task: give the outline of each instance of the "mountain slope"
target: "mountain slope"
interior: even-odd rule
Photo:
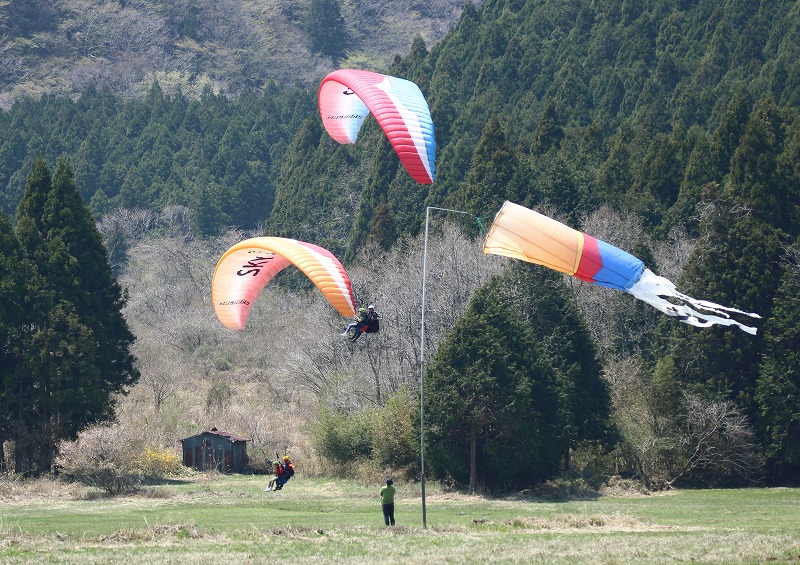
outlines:
[[[0,13],[0,108],[8,108],[15,98],[50,93],[78,94],[88,87],[107,87],[118,96],[141,96],[156,77],[168,93],[179,85],[185,94],[198,93],[206,86],[234,95],[244,89],[261,89],[269,80],[310,85],[335,66],[333,60],[312,52],[303,29],[309,2],[301,0],[117,0],[1,0]],[[441,38],[460,13],[461,0],[438,0],[422,3],[408,0],[379,4],[366,0],[343,3],[341,11],[347,25],[347,37],[342,39],[347,65],[383,67],[397,54],[404,54],[416,34],[431,43]]]

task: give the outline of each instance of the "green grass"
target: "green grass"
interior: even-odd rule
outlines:
[[[377,485],[365,486],[342,480],[294,478],[281,493],[263,493],[266,478],[247,476],[199,476],[148,489],[143,495],[107,499],[89,490],[52,483],[0,485],[0,563],[258,563],[278,559],[301,563],[405,563],[418,560],[430,563],[791,563],[800,562],[800,489],[683,490],[651,495],[621,492],[582,500],[553,501],[520,497],[487,498],[445,493],[429,484],[427,500],[427,529],[423,529],[419,485],[398,485],[396,528],[383,527]]]

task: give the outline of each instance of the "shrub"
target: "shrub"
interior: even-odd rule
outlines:
[[[112,495],[136,490],[141,483],[142,476],[133,461],[132,450],[119,428],[103,426],[91,428],[80,433],[76,441],[62,441],[59,446],[59,453],[55,461],[57,467],[64,473],[87,485],[100,488]]]
[[[180,475],[183,471],[181,457],[169,450],[158,447],[146,447],[143,452],[138,457],[134,457],[133,462],[134,468],[144,477],[160,479],[170,476]]]
[[[339,464],[346,473],[350,463],[356,460],[370,457],[372,450],[372,441],[368,414],[364,412],[351,414],[336,412],[324,407],[322,407],[319,421],[312,429],[312,443],[318,454],[334,463]]]
[[[160,447],[142,446],[142,441],[126,432],[119,426],[99,426],[82,431],[75,441],[62,441],[59,446],[59,454],[56,459],[56,467],[63,473],[86,485],[99,488],[112,495],[136,491],[144,479],[158,479],[183,473],[181,459],[175,452]]]
[[[271,474],[273,471],[272,463],[274,459],[275,455],[270,449],[263,446],[254,445],[254,446],[248,448],[248,467],[250,471],[255,474]]]
[[[229,401],[235,394],[235,390],[227,382],[221,381],[216,381],[210,388],[206,396],[206,407],[210,409],[216,408],[221,410],[225,408]]]
[[[415,423],[419,409],[415,395],[408,388],[403,388],[389,399],[383,408],[373,411],[371,421],[373,456],[378,464],[383,467],[392,469],[393,473],[401,470],[418,472],[419,452],[419,443],[418,428]]]
[[[338,466],[337,474],[344,473],[347,477],[368,481],[383,477],[388,474],[410,478],[419,475],[419,453],[416,398],[410,390],[403,388],[387,401],[385,407],[354,412],[335,411],[327,407],[321,408],[319,421],[312,428],[311,439],[313,448],[325,466]]]

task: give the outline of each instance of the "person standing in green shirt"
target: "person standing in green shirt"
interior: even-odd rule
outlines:
[[[394,497],[396,489],[393,485],[393,481],[391,477],[386,479],[386,486],[381,488],[380,493],[385,524],[393,526],[395,525],[394,509]]]

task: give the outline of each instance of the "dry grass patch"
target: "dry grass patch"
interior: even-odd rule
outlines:
[[[118,530],[111,534],[98,536],[95,540],[102,543],[111,542],[155,542],[166,538],[189,539],[203,539],[208,537],[208,533],[201,530],[193,524],[159,524],[146,528],[142,528]]]
[[[598,530],[624,531],[628,532],[641,531],[651,531],[664,528],[656,525],[649,521],[623,514],[609,514],[581,515],[573,514],[562,514],[548,518],[523,517],[506,520],[500,522],[504,525],[525,530],[537,531],[544,530],[562,532],[587,529]]]
[[[27,479],[6,475],[0,475],[0,502],[28,502],[40,500],[81,500],[85,495],[85,489],[81,485],[47,478]]]
[[[607,483],[598,490],[603,496],[618,497],[637,497],[648,496],[654,494],[663,494],[672,493],[675,491],[667,490],[658,491],[655,493],[647,489],[641,482],[630,479],[624,479],[617,476],[612,476]]]

